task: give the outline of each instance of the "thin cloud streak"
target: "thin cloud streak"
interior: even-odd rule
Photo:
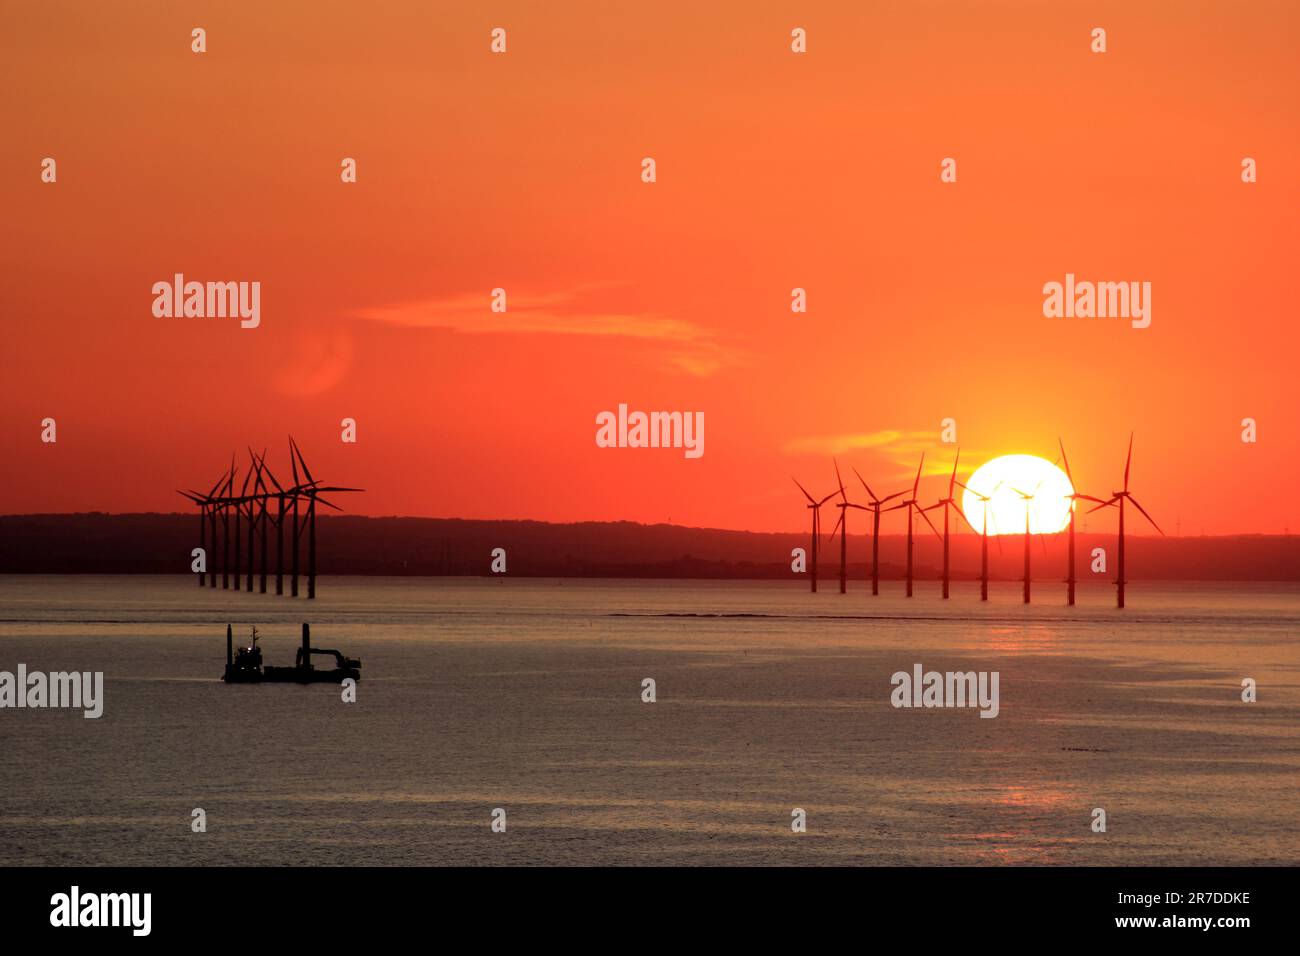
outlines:
[[[440,329],[466,334],[532,334],[630,338],[674,345],[665,357],[671,366],[690,375],[704,377],[740,360],[740,355],[714,341],[712,332],[690,321],[652,313],[642,314],[579,310],[574,307],[574,295],[566,293],[550,293],[541,295],[510,297],[507,312],[491,312],[487,295],[467,294],[447,299],[425,300],[365,308],[354,313],[357,318],[408,328]]]
[[[884,448],[891,446],[903,439],[903,433],[895,430],[884,430],[874,432],[808,437],[793,440],[786,443],[784,451],[790,454],[806,454],[839,455],[858,450]]]
[[[880,431],[804,437],[789,441],[782,447],[786,454],[834,457],[848,456],[855,452],[869,452],[895,468],[891,476],[913,478],[921,453],[927,454],[922,476],[947,476],[951,474],[952,460],[959,446],[938,443],[937,431],[922,431],[878,430]],[[989,457],[976,449],[962,447],[960,474],[967,474]],[[841,469],[847,463],[841,460]]]

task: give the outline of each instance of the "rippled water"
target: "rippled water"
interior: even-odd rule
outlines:
[[[1026,609],[1014,584],[995,586],[992,603],[980,605],[976,585],[962,583],[945,603],[927,581],[909,602],[894,581],[874,600],[856,583],[848,596],[771,582],[658,582],[453,579],[323,579],[318,602],[198,589],[189,578],[0,577],[0,669],[104,671],[106,712],[98,721],[68,711],[0,710],[0,864],[989,863],[1178,864],[1300,863],[1300,588],[1279,586],[1133,585],[1128,610],[1116,612],[1108,588],[1085,588],[1074,610],[1050,586]],[[303,619],[312,622],[313,643],[363,658],[357,703],[344,704],[337,685],[226,686],[220,682],[228,620],[242,639],[256,622],[268,664],[291,664]],[[928,670],[999,670],[1002,712],[990,721],[971,709],[893,709],[890,676],[919,662]],[[1242,677],[1259,681],[1258,703],[1240,702]],[[1090,831],[1094,806],[1108,811],[1108,833]],[[790,832],[792,808],[807,811],[808,833]],[[657,681],[657,703],[640,702],[644,677]],[[191,833],[191,810],[206,810],[208,831]],[[491,811],[506,809],[507,832],[490,832]]]

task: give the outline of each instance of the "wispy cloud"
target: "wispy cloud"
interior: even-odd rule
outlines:
[[[786,443],[784,450],[791,454],[826,454],[835,455],[844,454],[857,450],[887,448],[903,439],[903,433],[895,430],[882,430],[882,431],[806,437],[792,440]]]
[[[858,432],[797,438],[789,441],[782,447],[785,452],[793,455],[846,456],[856,452],[867,452],[877,459],[895,467],[897,474],[913,475],[922,452],[927,454],[925,475],[949,474],[951,467],[952,456],[956,454],[956,446],[940,446],[937,431],[878,430],[871,432]],[[964,451],[962,462],[967,462],[969,451]]]
[[[454,297],[369,307],[356,312],[358,318],[411,328],[437,328],[465,334],[531,334],[629,338],[663,343],[665,360],[674,367],[691,375],[706,376],[737,360],[737,354],[715,342],[712,332],[690,321],[653,313],[631,313],[593,309],[581,304],[577,293],[510,294],[506,313],[490,312],[488,295],[464,294]]]

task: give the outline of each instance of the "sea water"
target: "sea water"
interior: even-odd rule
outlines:
[[[1128,609],[1114,609],[1112,588],[1085,586],[1074,609],[1045,584],[1026,608],[1015,583],[994,584],[991,602],[979,603],[977,583],[958,583],[944,602],[934,582],[920,582],[911,601],[889,580],[875,599],[860,581],[846,594],[777,582],[322,578],[317,601],[199,588],[190,577],[0,576],[0,670],[104,672],[103,717],[89,721],[76,710],[0,709],[0,865],[715,864],[1300,864],[1300,588],[1287,585],[1130,584]],[[226,623],[242,644],[256,624],[267,663],[292,664],[303,620],[312,623],[312,642],[364,661],[355,703],[343,703],[338,685],[223,685]],[[1000,708],[995,720],[968,709],[891,707],[891,675],[920,663],[939,672],[999,672]],[[1244,679],[1256,682],[1257,701],[1242,701]],[[1097,807],[1106,811],[1106,832],[1092,829]],[[795,810],[806,815],[806,833],[792,831]],[[505,833],[490,827],[496,810],[504,810]],[[654,680],[654,703],[642,699],[646,678]]]

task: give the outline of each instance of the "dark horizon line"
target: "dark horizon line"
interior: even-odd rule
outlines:
[[[561,521],[536,518],[481,518],[392,514],[370,515],[344,512],[340,514],[320,514],[318,520],[360,519],[380,521],[384,520],[540,524],[560,527],[592,524],[631,525],[648,528],[661,527],[736,534],[807,535],[807,529],[779,530],[762,530],[681,524],[665,521],[646,522],[628,518],[614,519],[584,519]],[[176,517],[194,519],[196,511],[99,511],[63,512],[0,512],[0,519],[12,518],[139,517]],[[1287,538],[1300,537],[1300,532],[1241,532],[1182,534],[1139,534],[1129,531],[1125,537],[1161,538],[1176,540],[1214,538]],[[979,532],[955,531],[955,535],[974,538],[980,537]],[[906,532],[882,532],[880,537],[906,537]],[[1066,528],[1059,532],[1033,536],[1051,538],[1068,533]],[[1079,530],[1079,534],[1114,534],[1110,531]],[[989,537],[1020,538],[1024,533],[1009,533]],[[850,533],[849,537],[870,538],[870,532]]]

